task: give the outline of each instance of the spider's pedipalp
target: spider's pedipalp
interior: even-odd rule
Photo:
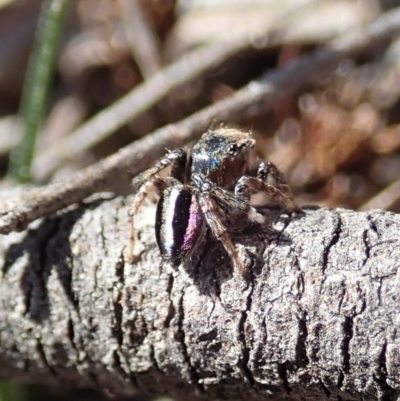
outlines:
[[[285,179],[283,174],[276,165],[269,161],[261,161],[258,165],[256,176],[258,178],[264,182],[272,185],[278,189],[283,193],[289,198],[292,199],[293,195],[290,188]]]
[[[256,167],[255,176],[247,175],[242,176],[238,181],[235,187],[235,195],[243,197],[248,201],[250,206],[257,207],[262,207],[270,204],[283,206],[285,208],[290,211],[295,211],[298,209],[297,205],[293,202],[291,190],[286,182],[282,173],[273,163],[261,161]]]

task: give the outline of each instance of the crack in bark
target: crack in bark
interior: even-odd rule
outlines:
[[[197,372],[193,365],[191,363],[186,342],[186,337],[185,332],[183,327],[185,314],[184,313],[183,301],[185,292],[183,290],[178,302],[178,312],[177,317],[178,315],[177,328],[177,338],[182,348],[182,353],[189,372],[190,382],[195,385],[197,389],[200,393],[204,393],[204,387],[199,380]]]
[[[290,394],[292,391],[289,385],[287,377],[287,368],[288,362],[283,362],[285,363],[278,363],[278,370],[277,368],[278,375],[282,382],[282,385],[285,390],[287,394]]]
[[[150,351],[149,355],[153,365],[156,369],[157,371],[163,375],[166,375],[160,367],[156,357],[155,356],[155,349],[153,344],[150,344]]]
[[[44,348],[42,342],[41,343],[41,338],[37,338],[36,345],[36,349],[41,360],[44,365],[48,370],[51,375],[56,376],[57,376],[57,374],[54,368],[49,363],[45,354]]]
[[[322,277],[319,289],[319,294],[321,297],[324,286],[326,280],[328,276],[325,274],[327,269],[330,251],[338,243],[342,229],[342,223],[340,214],[337,212],[333,212],[333,214],[336,218],[336,225],[332,234],[331,233],[331,238],[328,244],[324,248],[322,258],[322,264],[321,271]]]
[[[252,266],[249,267],[248,272],[249,280],[251,288],[247,297],[246,302],[246,307],[244,311],[242,311],[238,329],[239,331],[239,340],[241,344],[242,351],[241,360],[239,360],[239,366],[244,376],[252,387],[254,386],[255,380],[252,372],[248,365],[250,357],[250,349],[246,342],[245,327],[248,315],[251,310],[252,302],[252,297],[255,285],[254,282],[255,279],[252,268],[253,270],[254,261],[252,261]]]
[[[300,361],[300,367],[306,368],[309,363],[309,359],[307,355],[306,347],[306,343],[308,335],[308,331],[306,322],[307,318],[307,312],[303,311],[304,316],[298,320],[298,329],[299,333],[296,346],[296,361]]]
[[[211,319],[214,311],[215,309],[216,303],[213,299],[212,301],[212,307],[210,313],[208,314],[207,321],[207,326],[210,326]]]
[[[117,295],[116,299],[113,303],[115,323],[112,329],[113,336],[117,339],[118,349],[114,351],[115,362],[118,362],[119,367],[122,371],[125,378],[131,378],[132,374],[130,367],[129,360],[122,349],[124,340],[123,321],[123,316],[124,310],[122,304],[122,300],[125,289],[125,260],[124,249],[121,249],[120,255],[115,267],[115,275],[120,285],[117,288]],[[115,226],[118,226],[119,222],[116,213],[114,219]],[[125,363],[125,368],[122,364],[121,359],[123,359]],[[102,237],[104,234],[102,229],[102,231]]]
[[[100,225],[99,236],[101,241],[100,242],[101,246],[104,251],[105,252],[103,252],[106,259],[109,255],[108,248],[106,243],[105,232],[104,234],[105,229],[104,218],[102,214],[100,217]],[[96,292],[99,287],[98,286],[98,271],[100,266],[103,260],[99,260],[98,263],[94,263],[94,272],[93,276],[94,280],[94,292]]]
[[[378,305],[381,306],[382,304],[381,294],[382,290],[383,279],[381,276],[378,281],[379,281],[379,285],[377,289],[377,295],[378,301]]]
[[[82,321],[79,298],[73,289],[73,274],[75,266],[74,259],[70,250],[71,255],[68,261],[69,267],[69,274],[65,276],[68,280],[64,281],[63,287],[67,297],[75,312],[79,322],[83,322]],[[68,338],[76,355],[76,359],[77,363],[81,363],[82,361],[80,357],[81,354],[80,349],[76,342],[75,324],[69,311],[69,316],[67,326]],[[77,226],[82,229],[81,230],[78,236],[77,241],[78,243],[80,235],[83,235],[82,231],[83,227],[78,224]],[[80,341],[81,345],[84,342]],[[86,356],[88,354],[85,352]]]
[[[164,323],[164,327],[168,328],[169,327],[172,320],[176,314],[176,310],[172,299],[172,292],[174,281],[174,277],[172,273],[170,273],[168,279],[167,289],[167,293],[169,298],[169,302],[168,313],[165,319]]]
[[[115,272],[119,282],[121,284],[122,288],[125,286],[125,261],[123,251],[121,251],[118,262],[117,261]]]
[[[67,326],[68,332],[68,338],[72,346],[76,353],[77,359],[79,362],[79,354],[78,349],[75,343],[74,336],[75,338],[75,333],[73,321],[72,321],[71,317],[69,317]]]
[[[28,316],[30,314],[31,302],[32,295],[33,289],[33,285],[31,280],[27,280],[25,294],[25,306],[24,317]]]
[[[320,382],[321,387],[328,399],[330,399],[331,393],[327,387],[325,385],[321,379],[319,379],[319,384]]]
[[[113,358],[114,366],[113,366],[121,375],[124,379],[127,379],[132,380],[132,376],[133,376],[130,371],[128,372],[125,370],[121,362],[121,359],[120,350],[114,350],[113,353]],[[121,356],[125,359],[125,363],[126,363],[126,359],[123,355]],[[132,382],[135,383],[135,381]]]
[[[337,384],[338,389],[341,390],[343,385],[344,379],[344,374],[342,370],[339,370]]]
[[[336,212],[335,211],[334,215],[336,218],[336,225],[332,234],[331,237],[330,241],[325,248],[323,254],[322,269],[322,273],[324,276],[328,265],[328,263],[329,255],[332,248],[338,243],[342,229],[342,223],[340,213]],[[321,292],[322,290],[322,284],[321,286]]]
[[[364,267],[368,261],[371,255],[371,251],[373,247],[379,244],[379,242],[375,240],[375,243],[371,244],[369,234],[371,230],[376,236],[379,240],[380,236],[378,229],[375,224],[375,223],[372,219],[371,215],[368,213],[366,216],[369,226],[363,233],[362,237],[365,248],[365,254],[366,256],[362,264],[362,267]]]
[[[368,231],[369,233],[369,228],[365,230],[364,231],[362,237],[365,249],[365,259],[363,260],[362,267],[364,267],[369,259],[370,258],[370,254],[371,248],[369,242]]]
[[[82,322],[82,319],[80,311],[80,307],[79,298],[78,296],[73,289],[73,274],[75,266],[74,259],[74,257],[71,257],[69,261],[70,271],[69,277],[69,281],[70,282],[66,283],[65,289],[67,293],[67,295],[72,305],[77,314],[77,316],[80,322]],[[77,240],[79,241],[79,235]],[[82,228],[82,226],[79,227]]]
[[[346,316],[342,328],[343,326],[343,330],[344,336],[342,341],[343,363],[344,369],[344,373],[349,373],[350,369],[350,343],[354,333],[353,332],[354,328],[353,327],[354,322],[352,317],[350,317]]]
[[[50,273],[51,267],[48,262],[49,247],[51,239],[57,235],[60,227],[60,217],[52,217],[41,222],[42,231],[33,231],[34,235],[28,232],[26,239],[28,241],[27,250],[31,262],[28,266],[24,274],[26,282],[25,295],[25,311],[24,315],[32,318],[36,321],[42,321],[48,317],[49,309],[47,291],[47,279]],[[33,253],[32,245],[28,243],[35,238],[35,249],[37,257],[35,261]],[[36,300],[35,307],[32,311],[32,298]],[[40,306],[36,304],[40,300]]]
[[[120,253],[119,258],[116,264],[115,270],[115,274],[120,285],[117,292],[117,297],[114,303],[115,325],[115,336],[117,339],[118,346],[121,351],[123,343],[123,327],[122,329],[123,314],[122,299],[124,291],[125,283],[125,258],[123,248]],[[114,222],[117,226],[118,220],[115,214],[114,218]]]
[[[118,346],[120,350],[123,343],[123,335],[122,324],[123,316],[122,297],[124,286],[124,273],[125,265],[124,256],[121,252],[121,254],[115,268],[116,276],[120,284],[122,285],[118,288],[116,300],[113,303],[115,321],[112,330],[113,335],[117,340]]]
[[[303,272],[300,266],[299,260],[297,256],[295,254],[294,256],[294,260],[293,265],[296,269],[298,272],[298,274],[296,278],[296,286],[297,294],[293,294],[298,300],[299,305],[300,305],[302,296],[303,296],[305,289],[305,280]],[[300,309],[300,313],[305,313],[306,317],[308,312],[301,310]]]
[[[68,263],[69,261],[69,274],[65,276],[69,279],[64,281],[64,283],[63,287],[67,297],[73,308],[77,313],[79,320],[81,320],[81,319],[79,311],[79,300],[72,288],[72,283],[73,279],[72,279],[74,267],[74,258],[70,257]]]
[[[117,341],[117,342],[119,349],[122,347],[123,343],[123,334],[122,325],[123,309],[121,303],[121,291],[119,291],[119,294],[116,301],[114,302],[113,303],[115,320],[111,331],[113,336]]]
[[[380,354],[378,358],[378,365],[377,374],[373,374],[373,380],[378,383],[381,389],[381,394],[378,394],[379,399],[383,401],[388,401],[396,398],[396,393],[395,389],[390,386],[387,382],[387,372],[386,357],[387,345],[387,341],[385,338]]]
[[[366,214],[367,220],[369,222],[370,228],[373,232],[375,232],[378,238],[380,237],[380,234],[378,229],[375,223],[372,218],[371,214],[369,213]]]

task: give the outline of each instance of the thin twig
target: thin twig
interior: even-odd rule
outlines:
[[[123,126],[154,106],[162,99],[181,85],[197,79],[211,69],[217,67],[244,50],[253,47],[256,43],[258,48],[267,47],[279,40],[278,29],[282,29],[285,25],[307,9],[306,5],[310,6],[321,1],[319,0],[304,0],[296,4],[296,8],[278,18],[276,24],[272,27],[268,27],[257,35],[242,35],[234,37],[228,42],[216,42],[193,51],[181,59],[171,65],[166,67],[153,77],[137,86],[133,90],[106,109],[102,111],[82,125],[67,137],[38,157],[34,164],[34,170],[38,172],[35,178],[40,182],[49,177],[65,160],[69,160],[89,149],[109,136]],[[268,38],[273,34],[275,39],[271,40]]]
[[[400,178],[386,188],[380,192],[361,206],[358,210],[364,211],[374,209],[390,209],[400,198]]]
[[[172,124],[162,128],[124,148],[115,154],[77,173],[71,181],[54,183],[42,188],[30,190],[20,199],[11,199],[0,206],[0,233],[7,233],[13,230],[21,230],[30,222],[74,203],[79,202],[97,191],[117,190],[119,186],[128,184],[131,177],[150,166],[154,158],[161,157],[165,152],[165,148],[173,149],[195,139],[208,128],[212,121],[227,121],[234,123],[270,109],[281,96],[294,93],[305,83],[312,83],[322,73],[326,74],[334,69],[342,59],[358,54],[369,47],[389,39],[400,30],[400,7],[383,15],[363,30],[350,33],[307,56],[302,57],[281,69],[267,73],[260,79],[249,84],[232,96],[202,110],[176,124]]]
[[[133,56],[144,78],[148,79],[158,73],[162,65],[161,61],[159,40],[151,28],[143,13],[140,5],[137,0],[119,0],[120,10],[121,10],[120,14],[125,34]]]

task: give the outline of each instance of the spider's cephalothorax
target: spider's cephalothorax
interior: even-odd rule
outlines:
[[[227,189],[233,190],[239,178],[243,176],[249,168],[252,161],[252,157],[251,149],[255,146],[255,141],[249,134],[233,129],[219,128],[219,129],[207,132],[194,146],[192,152],[191,174],[196,173],[202,174],[217,185]]]
[[[134,216],[147,195],[149,189],[154,186],[160,196],[156,214],[156,237],[162,258],[176,267],[197,248],[207,226],[215,238],[221,242],[237,269],[243,273],[243,267],[229,233],[245,228],[248,222],[262,223],[263,219],[257,212],[256,207],[272,203],[279,204],[292,211],[298,209],[292,200],[290,190],[281,173],[275,165],[255,158],[252,152],[255,142],[248,133],[222,127],[206,132],[191,150],[183,148],[170,152],[150,169],[139,175],[134,181],[134,185],[140,187],[130,211],[131,216],[129,258],[134,259]],[[168,167],[172,168],[169,175],[166,179],[157,174]]]

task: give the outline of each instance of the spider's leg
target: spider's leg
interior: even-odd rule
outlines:
[[[274,204],[283,206],[290,211],[295,211],[298,209],[297,205],[293,202],[293,198],[289,187],[285,180],[281,171],[271,162],[261,162],[258,166],[255,176],[246,175],[240,178],[235,187],[235,195],[247,199],[251,206],[264,206],[270,204]]]
[[[184,148],[178,148],[168,153],[162,158],[151,168],[139,174],[133,179],[132,184],[134,188],[138,188],[157,174],[171,165],[171,176],[177,179],[182,182],[185,182],[189,169],[188,165],[190,157],[190,154],[188,150]]]
[[[217,207],[210,197],[206,198],[207,199],[201,198],[200,203],[201,208],[212,234],[217,240],[221,242],[230,258],[233,262],[234,268],[242,274],[244,275],[245,269],[242,263],[239,258],[238,253],[235,246],[231,240],[229,233],[227,229],[222,222],[218,215]]]
[[[193,174],[192,179],[196,186],[200,207],[213,236],[221,242],[233,263],[236,270],[243,275],[245,274],[245,268],[239,257],[238,253],[230,237],[229,231],[223,221],[230,217],[234,219],[243,215],[246,205],[229,192],[213,184],[203,176],[199,174]],[[228,217],[226,214],[228,210],[230,211]]]

